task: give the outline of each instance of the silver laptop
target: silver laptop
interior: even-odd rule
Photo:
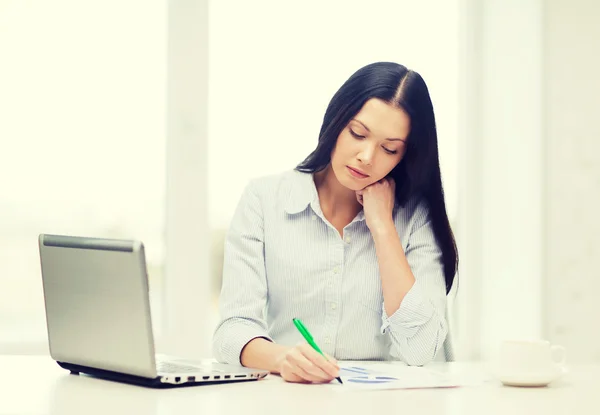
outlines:
[[[196,362],[185,359],[163,357],[155,355],[144,245],[137,241],[40,234],[39,247],[50,355],[59,365],[75,374],[83,373],[109,379],[148,386],[157,387],[256,380],[266,377],[268,371],[215,363],[209,360]]]

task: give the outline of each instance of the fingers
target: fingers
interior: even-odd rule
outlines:
[[[307,372],[299,366],[298,366],[296,362],[290,359],[284,362],[282,366],[281,374],[284,379],[289,382],[304,383],[320,383],[324,382],[324,380]]]
[[[306,359],[296,362],[297,366],[292,366],[292,373],[301,378],[309,382],[316,383],[323,383],[330,382],[334,378],[329,376],[316,374],[314,371],[315,366]]]
[[[337,360],[333,357],[326,353],[325,352],[325,356],[328,361],[332,364],[339,370],[339,364]]]
[[[367,186],[361,190],[355,192],[362,194],[361,195],[365,192],[369,192],[373,190],[374,187],[377,187],[377,185],[383,185],[387,184],[393,187],[395,187],[395,180],[391,177],[388,176],[381,179]]]
[[[308,345],[299,346],[305,356],[314,366],[318,368],[330,378],[334,378],[338,376],[339,372],[339,367],[336,360],[332,358],[328,356],[327,358],[318,353],[314,350]],[[333,359],[333,361],[329,360]]]
[[[376,183],[384,184],[387,182],[390,186],[394,186],[395,184],[395,182],[393,178],[391,177],[385,177],[383,178]]]
[[[286,358],[286,362],[289,366],[290,371],[297,376],[308,381],[315,382],[329,382],[335,377],[329,374],[318,365],[314,364],[312,360],[311,351],[319,356],[317,352],[312,349],[308,350],[304,350],[304,346],[300,346],[289,352]],[[320,357],[327,363],[324,358]],[[308,358],[305,353],[309,355]]]
[[[357,191],[356,196],[357,200],[362,206],[363,204],[363,197],[361,193],[360,195]]]
[[[340,365],[335,357],[329,356],[326,352],[325,354],[325,359],[335,367],[335,372],[327,372],[335,378],[337,378],[340,374]]]
[[[378,186],[385,186],[387,185],[391,187],[391,189],[395,191],[395,182],[393,178],[389,177],[384,177],[378,181],[371,184],[360,190],[355,191],[356,196],[358,201],[362,204],[364,199],[364,195],[368,194],[372,194],[376,189],[381,188]]]
[[[299,383],[310,383],[310,381],[301,376],[298,375],[293,372],[293,368],[288,362],[284,362],[281,367],[280,374],[283,379],[288,382]]]
[[[331,382],[334,378],[339,376],[339,366],[337,360],[328,354],[322,355],[317,352],[308,344],[301,344],[287,351],[282,360],[280,367],[280,373],[283,379],[289,382],[304,383],[326,383]]]

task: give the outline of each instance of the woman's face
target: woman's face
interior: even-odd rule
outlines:
[[[360,190],[386,177],[391,171],[402,159],[406,150],[406,141],[409,134],[411,125],[409,116],[404,110],[393,106],[381,100],[373,98],[367,101],[362,108],[343,130],[339,136],[331,156],[331,166],[339,182],[344,186],[352,190]]]

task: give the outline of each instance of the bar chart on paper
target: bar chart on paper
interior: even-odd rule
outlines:
[[[365,365],[355,364],[345,364],[340,365],[340,376],[345,387],[356,389],[402,389],[425,388],[445,388],[463,386],[469,386],[480,384],[483,380],[455,373],[447,373],[428,368],[386,363],[378,363]]]
[[[343,380],[344,383],[357,384],[377,384],[388,383],[398,381],[398,379],[394,377],[388,376],[382,374],[374,373],[363,367],[358,367],[352,366],[350,367],[344,367],[340,368],[340,376]]]

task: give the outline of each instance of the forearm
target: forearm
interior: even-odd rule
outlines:
[[[411,267],[406,256],[395,227],[392,225],[379,227],[372,231],[377,254],[384,301],[383,329],[390,335],[392,340],[391,355],[411,365],[423,365],[432,360],[442,346],[447,333],[447,323],[444,316],[445,302],[443,279],[437,260],[424,263],[416,262],[424,278],[439,280],[439,284],[417,284]],[[424,287],[429,287],[430,291],[423,291]]]
[[[277,344],[263,338],[256,338],[252,340],[243,348],[240,359],[243,366],[259,369],[268,370],[272,373],[279,373],[280,361],[281,358],[290,347]]]
[[[416,282],[406,257],[399,237],[395,227],[394,222],[390,221],[374,228],[371,232],[374,242],[378,261],[383,294],[386,314],[390,316],[399,308],[405,296]]]

